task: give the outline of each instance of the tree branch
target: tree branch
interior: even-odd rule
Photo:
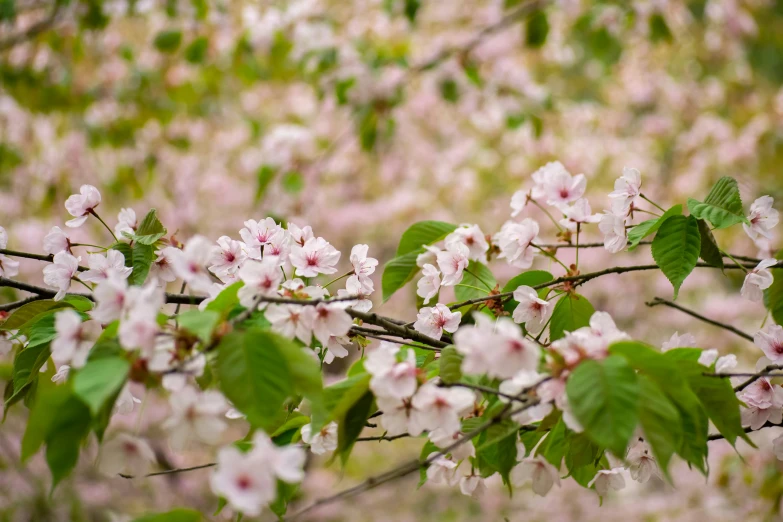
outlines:
[[[708,436],[708,441],[719,440],[726,438],[721,434],[712,434]],[[779,427],[783,426],[783,425],[779,424],[775,424],[768,421],[759,429],[762,429],[772,427]],[[744,428],[745,433],[751,433],[757,431],[749,427]]]
[[[764,369],[757,373],[752,375],[749,379],[740,384],[734,387],[734,391],[737,392],[741,391],[753,383],[760,378],[767,376],[772,372],[783,369],[783,365],[767,365]]]
[[[661,305],[667,306],[680,311],[704,322],[731,332],[738,336],[751,342],[753,342],[753,336],[734,327],[709,318],[673,302],[656,296],[652,301],[644,303],[649,307]]]
[[[156,472],[150,473],[137,478],[145,478],[165,475],[169,475],[203,469],[213,467],[217,465],[216,461],[209,463],[196,466],[184,468],[178,468]],[[133,475],[121,474],[120,472],[119,476],[126,479],[133,479],[138,477]]]

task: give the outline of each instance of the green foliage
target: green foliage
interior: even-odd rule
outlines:
[[[678,410],[668,397],[652,379],[645,374],[639,375],[640,395],[639,419],[642,427],[645,439],[651,447],[652,452],[664,474],[668,477],[668,465],[672,457],[682,445],[683,434],[682,423]]]
[[[126,381],[131,366],[124,358],[116,357],[104,357],[88,361],[84,367],[74,372],[73,383],[73,393],[88,406],[92,415],[97,416],[106,405],[108,401],[113,400],[122,388]]]
[[[5,400],[4,411],[7,412],[9,407],[25,397],[31,387],[37,381],[40,368],[45,364],[49,356],[49,345],[46,343],[31,347],[26,347],[18,352],[14,359],[12,373],[12,378],[8,385]]]
[[[131,255],[133,271],[128,279],[130,284],[140,286],[144,284],[149,273],[150,268],[156,257],[154,247],[136,241],[131,248]]]
[[[509,484],[509,476],[511,469],[517,464],[517,452],[518,426],[513,423],[495,423],[486,430],[474,443],[476,447],[476,460],[481,476],[488,477],[496,472],[500,474],[505,484]]]
[[[461,354],[458,353],[455,347],[451,346],[447,346],[441,350],[439,362],[440,368],[439,374],[442,381],[446,383],[458,383],[462,376],[461,367],[463,358]]]
[[[245,283],[237,282],[228,286],[217,295],[214,300],[207,304],[205,308],[206,311],[216,312],[220,314],[221,318],[225,319],[229,316],[232,310],[239,304],[238,291]]]
[[[670,217],[682,214],[682,205],[678,204],[667,210],[661,217],[648,220],[637,225],[628,231],[628,239],[630,244],[628,250],[631,251],[635,250],[643,239],[657,232],[665,221]]]
[[[331,420],[338,420],[344,417],[347,413],[365,394],[369,389],[369,383],[372,375],[365,373],[357,373],[324,389],[324,410],[328,413],[328,417],[320,419],[313,418],[314,429],[318,429]]]
[[[765,303],[771,314],[775,322],[780,325],[783,325],[783,269],[778,268],[770,270],[772,271],[774,277],[773,284],[765,292]]]
[[[193,309],[180,313],[177,317],[178,326],[196,335],[203,343],[209,343],[212,337],[213,331],[220,321],[221,317],[220,313],[216,311],[207,309],[203,311]]]
[[[184,52],[185,60],[192,64],[200,64],[204,62],[209,48],[209,40],[203,36],[195,39],[187,46]]]
[[[153,40],[153,44],[156,49],[162,53],[171,54],[178,50],[182,41],[182,32],[178,30],[166,30],[158,33]]]
[[[538,448],[537,453],[542,456],[559,470],[566,451],[566,435],[567,429],[565,423],[561,417],[555,425],[549,432],[543,442]]]
[[[382,286],[383,300],[386,301],[398,290],[411,281],[420,268],[416,265],[416,260],[420,252],[414,251],[392,259],[385,264],[382,277]]]
[[[369,416],[375,411],[374,404],[375,401],[372,393],[368,391],[349,408],[344,417],[339,420],[338,427],[338,444],[337,451],[340,455],[343,463],[347,462],[349,456],[354,444],[364,428]]]
[[[26,304],[18,308],[2,323],[0,323],[0,330],[7,331],[23,329],[36,321],[46,312],[57,309],[71,307],[71,303],[60,301],[55,301],[51,299],[34,301]]]
[[[150,514],[144,515],[133,520],[133,522],[199,522],[204,519],[198,511],[182,508],[184,509],[177,509],[163,513],[155,514]]]
[[[508,281],[502,290],[503,293],[512,292],[520,286],[527,286],[534,287],[541,284],[547,283],[553,280],[554,276],[549,272],[541,270],[531,270],[518,275]],[[520,304],[512,298],[505,303],[504,308],[506,311],[511,312]],[[539,291],[539,295],[547,293],[547,289]]]
[[[538,9],[529,15],[526,24],[525,41],[527,46],[533,48],[540,48],[545,44],[549,31],[549,23],[545,10]]]
[[[748,223],[743,211],[741,198],[737,181],[729,176],[719,179],[712,188],[703,203],[690,197],[687,204],[691,214],[697,218],[708,221],[717,229],[723,229],[739,223]]]
[[[591,303],[583,296],[574,293],[562,297],[556,304],[553,311],[550,326],[550,342],[563,338],[566,332],[572,332],[582,327],[589,325],[589,321],[595,311]]]
[[[468,266],[467,270],[463,272],[463,278],[460,284],[455,286],[454,290],[457,301],[462,301],[485,296],[489,294],[490,290],[495,288],[497,282],[493,274],[485,264],[475,261],[471,261]]]
[[[655,13],[649,18],[650,37],[653,42],[658,42],[663,41],[670,42],[673,40],[673,36],[663,16],[659,13]]]
[[[126,232],[124,235],[136,242],[145,245],[153,245],[167,233],[167,231],[158,218],[156,209],[151,209],[145,216],[135,232],[132,234]]]
[[[579,364],[568,380],[566,389],[569,403],[576,418],[583,427],[587,436],[597,444],[610,450],[618,457],[624,456],[627,445],[633,434],[639,418],[638,411],[640,390],[637,376],[633,369],[621,356],[611,356],[602,361],[586,360]]]
[[[701,249],[701,240],[697,218],[691,216],[672,216],[662,224],[652,244],[652,254],[656,263],[674,287],[674,299],[676,299],[682,284],[696,266]]]
[[[715,238],[705,221],[699,220],[698,224],[701,241],[700,252],[699,257],[705,262],[712,266],[723,270],[724,268],[723,255],[718,246]]]

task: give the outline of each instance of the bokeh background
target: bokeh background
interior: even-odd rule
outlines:
[[[39,253],[48,228],[67,220],[63,200],[87,182],[103,193],[102,215],[112,218],[121,207],[133,207],[140,216],[154,206],[169,230],[182,240],[195,233],[237,236],[244,220],[270,216],[310,225],[346,254],[354,243],[369,243],[371,255],[384,262],[392,257],[402,230],[422,218],[477,224],[491,234],[508,218],[511,193],[530,186],[530,173],[554,158],[588,178],[588,196],[595,211],[609,207],[607,196],[624,165],[641,170],[645,194],[665,206],[704,196],[718,176],[738,178],[746,204],[765,193],[783,200],[783,2],[774,0],[635,0],[627,2],[564,0],[293,0],[289,1],[201,0],[0,0],[0,224],[8,230],[13,248]],[[314,513],[311,520],[563,521],[780,520],[783,468],[770,452],[773,433],[758,433],[759,451],[712,442],[710,479],[679,465],[673,485],[632,483],[600,505],[597,496],[569,481],[542,499],[523,489],[510,498],[498,483],[480,500],[471,499],[452,489],[420,488],[413,477]],[[117,521],[144,511],[190,505],[212,514],[217,501],[207,488],[208,471],[133,481],[101,477],[94,468],[95,447],[86,448],[78,474],[51,496],[44,463],[19,464],[18,449],[26,409],[17,407],[0,427],[0,520]],[[601,278],[583,288],[597,309],[609,311],[632,336],[658,345],[676,331],[694,333],[702,347],[737,354],[742,368],[752,368],[760,353],[752,345],[672,311],[647,308],[644,303],[657,295],[670,298],[671,287],[663,277],[637,274]],[[305,484],[302,502],[335,491],[419,454],[421,442],[403,440],[359,447],[345,469],[318,458]],[[683,287],[680,300],[708,315],[755,333],[765,316],[764,309],[739,298],[739,276],[696,271]],[[204,462],[209,453],[171,454],[158,424],[167,410],[151,399],[137,428],[152,441],[162,460],[176,466]],[[612,257],[599,248],[582,253],[582,270],[650,261],[649,249]],[[725,250],[750,255],[781,245],[754,245],[739,230],[717,236]],[[382,307],[390,315],[413,318],[415,291],[407,287]],[[40,284],[42,264],[23,260],[22,278]],[[84,242],[105,241],[100,228],[82,227],[74,237]],[[542,223],[543,236],[554,241],[554,232],[535,208],[524,211]],[[500,282],[516,274],[501,265],[492,268]],[[138,411],[113,427],[136,424]],[[601,240],[595,226],[585,233],[587,240]],[[0,378],[7,379],[9,361],[3,360]],[[3,300],[20,297],[4,290]],[[332,379],[345,367],[335,364]]]

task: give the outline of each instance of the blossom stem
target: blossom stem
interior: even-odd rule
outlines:
[[[534,199],[531,198],[530,201],[548,216],[548,217],[561,233],[563,229],[559,222],[552,216],[550,212]]]
[[[666,213],[666,210],[650,199],[643,194],[640,193],[640,197],[658,209],[662,212]]]
[[[579,262],[579,239],[581,228],[581,223],[577,223],[576,235],[575,242],[575,266],[578,270]]]
[[[490,285],[480,277],[476,274],[468,269],[469,268],[464,268],[464,271],[471,275],[477,280],[483,284],[490,292],[493,290],[492,286]],[[462,285],[465,286],[469,286],[467,285]]]
[[[768,365],[759,372],[753,375],[747,380],[734,387],[734,391],[737,392],[741,391],[753,383],[760,378],[767,376],[774,371],[783,369],[783,365]]]
[[[121,478],[129,479],[145,477],[150,477],[175,474],[191,471],[203,469],[216,466],[217,464],[216,462],[209,463],[185,468],[176,468],[168,470],[146,474],[140,477],[132,475],[122,474],[118,474]]]
[[[482,292],[487,292],[487,290],[485,289],[470,285],[468,285],[460,283],[455,285],[457,287],[463,287],[473,289]]]
[[[749,334],[730,325],[709,318],[673,302],[656,296],[653,300],[645,303],[648,307],[652,307],[662,305],[678,310],[704,322],[731,332],[740,337],[753,343],[753,337]]]
[[[336,282],[353,274],[355,272],[352,270],[330,281],[324,285],[323,284],[323,288],[327,288],[328,287],[332,284]]]
[[[750,270],[746,267],[738,262],[732,255],[722,250],[721,249],[721,253],[726,257],[733,261],[736,265],[744,270],[746,274],[750,273]]]
[[[108,225],[97,213],[94,209],[92,209],[88,212],[91,214],[99,220],[107,230],[108,230],[115,241],[115,242],[119,240],[118,239],[111,228]]]
[[[567,273],[570,272],[569,268],[555,256],[555,255],[536,244],[532,243],[531,242],[531,246],[538,249],[548,257],[549,257],[553,260],[559,264],[565,269]]]
[[[81,284],[91,292],[93,291],[93,289],[83,281],[77,277],[72,277],[72,280],[77,282]]]
[[[70,246],[77,247],[86,247],[97,248],[104,251],[109,249],[107,247],[86,243],[70,243]]]
[[[639,208],[634,208],[635,213],[636,212],[640,212],[650,214],[659,217],[662,215],[651,211]]]
[[[287,277],[285,271],[285,270],[281,265],[280,269],[282,273],[284,282],[285,281],[287,281]]]

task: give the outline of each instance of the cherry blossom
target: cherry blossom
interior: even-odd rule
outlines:
[[[320,274],[334,274],[337,270],[336,265],[340,258],[341,253],[323,238],[309,238],[303,246],[294,246],[289,256],[290,263],[296,268],[296,275],[303,277],[314,277]]]
[[[66,364],[62,364],[57,370],[55,374],[52,376],[51,381],[56,384],[60,385],[66,382],[70,373],[71,366]]]
[[[615,468],[610,470],[599,470],[593,479],[588,483],[588,487],[594,487],[599,496],[606,496],[610,490],[622,490],[626,485],[625,480],[622,474],[623,470],[622,468]]]
[[[0,277],[12,277],[17,275],[19,271],[19,263],[6,255],[0,254]],[[8,237],[6,230],[2,227],[0,227],[0,249],[4,249],[7,247]]]
[[[493,237],[501,252],[499,258],[506,259],[508,263],[517,268],[526,269],[532,266],[535,251],[532,245],[538,240],[539,226],[537,222],[529,218],[525,218],[521,223],[506,222],[498,233]]]
[[[769,268],[774,266],[779,262],[775,259],[764,259],[752,270],[746,276],[741,290],[741,294],[744,298],[754,302],[763,302],[764,298],[764,291],[772,285],[774,281],[774,277]]]
[[[131,392],[128,384],[126,383],[121,390],[115,402],[113,410],[113,414],[127,415],[133,412],[136,404],[140,404],[142,401],[134,396]]]
[[[736,368],[738,364],[737,358],[735,354],[728,354],[717,359],[715,369],[715,373],[723,373],[728,372]]]
[[[446,456],[438,454],[436,451],[428,456],[428,460],[432,459],[426,471],[427,481],[434,484],[445,484],[450,486],[454,486],[458,484],[460,480],[457,469],[458,464]]]
[[[294,243],[300,246],[304,246],[309,239],[314,239],[314,234],[312,228],[308,225],[300,228],[299,226],[289,221],[287,228],[287,230],[291,237]]]
[[[698,360],[699,364],[701,364],[708,367],[712,365],[718,358],[719,354],[717,349],[710,349],[706,350],[703,350]]]
[[[487,487],[483,478],[476,474],[472,474],[467,476],[463,476],[460,480],[460,490],[463,494],[477,499],[482,497],[486,493]]]
[[[44,238],[43,243],[43,250],[50,255],[55,255],[62,251],[71,252],[71,243],[68,237],[60,227],[54,226]]]
[[[416,263],[418,267],[423,268],[427,264],[437,264],[437,255],[443,250],[435,246],[427,245],[423,245],[424,251],[417,256]]]
[[[626,459],[631,478],[640,483],[645,483],[653,476],[660,478],[660,470],[652,454],[648,444],[642,440],[638,440],[629,450]]]
[[[537,291],[528,286],[522,285],[513,290],[513,298],[519,303],[513,312],[512,316],[514,321],[521,324],[525,324],[526,329],[534,333],[538,333],[542,329],[549,318],[553,307],[553,302],[539,298]]]
[[[56,300],[62,300],[70,287],[71,281],[77,274],[81,258],[75,257],[64,250],[54,256],[52,263],[44,267],[43,271],[44,277],[44,283],[51,287],[59,289],[54,298]]]
[[[679,334],[679,332],[675,332],[667,341],[663,342],[661,347],[664,352],[675,348],[686,347],[692,347],[697,346],[696,338],[690,333]]]
[[[102,331],[100,324],[94,321],[87,321],[83,322],[80,314],[71,308],[55,313],[55,328],[56,336],[51,344],[51,355],[53,360],[57,365],[66,364],[73,368],[81,368],[85,364],[90,350]]]
[[[277,490],[277,480],[270,471],[264,454],[251,451],[246,454],[233,446],[227,446],[220,449],[217,455],[217,465],[215,471],[210,478],[211,489],[217,495],[224,497],[232,508],[248,516],[257,516],[275,499]]]
[[[540,496],[546,496],[555,483],[560,488],[560,479],[558,470],[541,456],[523,458],[519,464],[512,469],[510,475],[511,482],[518,487],[523,485],[528,482],[532,482],[532,489],[534,493]]]
[[[305,308],[305,319],[308,323],[316,339],[324,345],[328,344],[332,335],[337,337],[346,335],[353,324],[353,320],[345,310],[344,303],[320,303],[315,306],[309,306]]]
[[[430,263],[424,265],[422,272],[422,276],[417,283],[417,295],[423,298],[423,304],[428,304],[430,300],[438,294],[441,285],[440,274],[439,270]]]
[[[416,360],[414,350],[407,350],[404,359],[398,361],[399,346],[383,341],[375,350],[368,352],[364,364],[366,371],[372,375],[369,385],[374,394],[379,398],[386,397],[401,399],[412,396],[418,385],[418,370],[416,366]]]
[[[530,195],[530,191],[519,190],[513,194],[511,199],[510,206],[512,210],[511,217],[516,217],[523,211],[527,204],[529,200]]]
[[[452,446],[456,442],[461,440],[465,434],[460,431],[449,431],[442,428],[437,428],[430,431],[428,435],[429,440],[436,446],[441,449],[446,449]],[[475,448],[472,441],[468,441],[462,442],[458,445],[450,450],[450,455],[457,460],[462,460],[476,455]]]
[[[440,339],[444,331],[452,333],[457,331],[462,316],[461,312],[452,312],[445,304],[439,303],[432,307],[422,307],[417,316],[417,320],[412,327],[423,334],[436,339]]]
[[[338,290],[337,296],[341,298],[356,297],[358,298],[354,301],[350,301],[350,307],[359,312],[367,312],[372,309],[373,304],[372,301],[365,292],[365,288],[361,284],[356,277],[349,277],[346,281],[346,288]]]
[[[122,208],[118,214],[118,222],[114,229],[114,233],[118,238],[122,238],[126,234],[135,234],[138,227],[137,217],[135,211],[131,208]]]
[[[411,432],[419,432],[440,429],[451,434],[460,430],[460,417],[472,409],[476,398],[472,391],[464,388],[442,388],[429,382],[419,388],[412,400],[413,411],[411,415]]]
[[[394,436],[406,433],[410,433],[410,418],[413,407],[409,398],[402,399],[391,396],[383,396],[379,395],[373,390],[376,394],[376,402],[380,411],[384,412],[379,418],[379,424],[386,432],[388,436]],[[419,432],[414,435],[419,435]]]
[[[227,236],[221,236],[217,242],[218,248],[214,248],[209,269],[221,278],[235,274],[243,265],[247,257],[244,247],[244,243],[234,240]]]
[[[265,311],[265,317],[271,324],[272,330],[288,338],[297,338],[306,345],[310,345],[312,338],[312,330],[311,326],[303,313],[304,309],[302,306],[293,304],[270,304]]]
[[[773,440],[773,452],[775,456],[778,460],[783,460],[783,435],[780,435]]]
[[[335,358],[345,358],[349,353],[345,346],[351,345],[350,339],[346,336],[338,336],[332,335],[326,343],[322,347],[324,355],[323,360],[324,364],[331,364]]]
[[[262,220],[256,221],[251,219],[244,222],[245,227],[239,232],[242,239],[247,247],[248,255],[253,258],[257,259],[261,259],[262,250],[267,244],[283,230],[281,226],[275,222],[274,218],[268,217]]]
[[[80,188],[80,193],[69,196],[65,203],[65,207],[69,214],[75,218],[66,222],[66,226],[73,228],[80,227],[88,218],[90,214],[94,213],[94,209],[101,203],[101,195],[97,188],[91,185],[82,185]]]
[[[617,215],[627,215],[634,201],[641,194],[641,176],[639,170],[634,168],[624,167],[622,176],[615,181],[614,190],[608,195],[612,200],[612,212]]]
[[[110,279],[127,279],[134,268],[125,266],[125,257],[120,251],[112,249],[108,249],[105,256],[100,254],[90,254],[88,257],[88,263],[89,269],[81,274],[80,278],[84,281],[98,283]]]
[[[584,194],[586,187],[586,177],[582,174],[573,177],[564,166],[559,161],[547,163],[531,176],[536,184],[532,196],[537,199],[542,197],[546,200],[547,204],[555,206],[559,208],[564,208],[569,204],[581,198]]]
[[[125,278],[119,277],[110,277],[101,282],[94,288],[93,293],[96,303],[96,305],[90,313],[91,317],[104,325],[120,318],[125,306],[126,294],[128,290],[128,286]]]
[[[437,253],[437,263],[439,268],[443,275],[441,283],[444,286],[453,286],[459,283],[462,279],[464,270],[468,267],[469,261],[469,249],[463,242],[453,242],[447,245],[447,249]]]
[[[292,237],[285,229],[279,229],[268,241],[263,247],[263,256],[277,256],[280,260],[281,264],[287,264],[291,248]]]
[[[164,248],[164,253],[167,257],[175,274],[185,282],[192,290],[207,292],[213,281],[206,267],[212,260],[215,247],[208,239],[200,235],[196,235],[189,239],[182,251],[172,247]]]
[[[601,218],[599,224],[599,228],[604,237],[604,246],[606,250],[612,253],[617,253],[625,249],[628,241],[625,219],[623,217],[607,212]]]
[[[560,220],[560,224],[569,230],[576,231],[579,225],[589,223],[597,223],[602,220],[602,216],[598,214],[592,214],[592,209],[587,199],[581,198],[570,206],[562,209],[564,215],[564,219]]]
[[[310,446],[310,451],[315,454],[319,455],[333,451],[337,448],[338,442],[338,437],[337,433],[338,427],[336,422],[331,422],[314,434],[312,432],[312,424],[307,424],[301,427],[301,433],[302,441]]]
[[[121,346],[127,350],[141,349],[145,354],[149,354],[155,349],[157,332],[161,329],[157,322],[157,315],[165,300],[162,289],[152,282],[142,287],[130,287],[125,295],[124,305],[118,335]]]
[[[379,261],[373,258],[367,257],[369,247],[365,244],[361,244],[353,246],[349,259],[355,273],[348,279],[357,281],[364,293],[368,294],[373,292],[373,283],[369,276],[374,273]]]
[[[754,240],[761,238],[771,239],[771,230],[778,224],[779,218],[779,214],[777,210],[773,208],[774,200],[771,196],[763,196],[751,203],[750,212],[747,218],[750,224],[743,223],[743,228],[748,236]]]
[[[481,230],[478,225],[462,225],[446,236],[444,241],[447,250],[452,243],[460,243],[464,245],[468,248],[468,258],[473,261],[486,262],[486,254],[489,248],[489,245],[484,234]]]
[[[764,330],[758,331],[754,337],[754,342],[764,353],[766,357],[770,360],[772,364],[779,364],[783,363],[783,326],[771,324]]]
[[[742,424],[749,426],[753,430],[758,430],[768,422],[775,424],[780,424],[783,420],[783,388],[777,385],[773,385],[765,378],[761,378],[756,382],[749,386],[741,393],[740,398],[748,406],[741,411]]]
[[[510,401],[509,396],[518,396],[525,390],[535,386],[544,381],[544,376],[535,371],[523,370],[516,374],[511,378],[500,383],[499,390],[503,395],[499,396],[500,401],[506,403]],[[552,403],[546,400],[542,400],[539,404],[534,405],[521,410],[511,418],[521,425],[527,425],[544,419],[553,409]]]
[[[177,255],[178,249],[167,247],[156,252],[156,258],[150,266],[149,277],[150,279],[159,281],[162,283],[168,283],[176,280],[177,276],[173,268],[173,257]]]
[[[242,306],[249,308],[259,305],[259,298],[277,295],[277,291],[283,279],[283,275],[279,265],[279,259],[276,257],[266,257],[260,261],[250,260],[241,267],[236,275],[244,282],[244,286],[239,289],[237,294]]]
[[[126,433],[117,433],[101,445],[97,466],[98,470],[108,477],[116,477],[119,473],[136,477],[141,477],[148,473],[157,460],[154,452],[148,443],[142,439]]]
[[[228,407],[224,397],[218,391],[210,390],[201,392],[191,387],[187,387],[171,395],[169,401],[171,408],[171,415],[164,421],[163,426],[169,433],[169,440],[172,448],[178,451],[185,449],[190,441],[196,439],[211,445],[218,443],[227,426],[222,417]]]

